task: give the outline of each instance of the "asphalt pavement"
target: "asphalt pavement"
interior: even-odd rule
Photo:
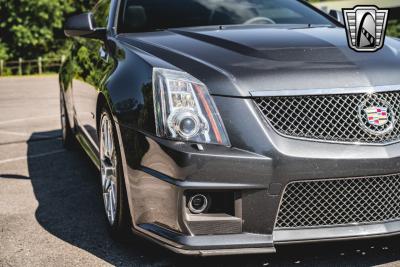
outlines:
[[[205,258],[179,256],[133,235],[126,243],[120,243],[113,240],[108,235],[103,211],[98,172],[81,150],[66,151],[62,148],[59,115],[59,93],[56,75],[36,77],[0,78],[0,266],[192,266],[340,266],[400,266],[400,238],[396,237],[381,239],[317,244],[313,245],[295,245],[278,247],[278,253],[273,255],[236,256]]]

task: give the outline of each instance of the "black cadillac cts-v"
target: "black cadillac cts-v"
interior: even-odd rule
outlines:
[[[65,24],[65,33],[72,38],[70,54],[60,70],[61,119],[64,145],[69,148],[76,138],[100,170],[106,216],[112,234],[118,238],[131,230],[179,253],[206,255],[274,252],[277,244],[372,237],[399,234],[400,227],[400,41],[387,37],[383,49],[375,53],[357,53],[348,47],[345,30],[342,25],[303,1],[287,0],[101,0],[90,13],[74,16]]]

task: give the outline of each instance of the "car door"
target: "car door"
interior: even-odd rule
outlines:
[[[74,41],[73,51],[75,66],[75,76],[73,82],[73,97],[76,122],[77,122],[78,138],[83,137],[96,153],[98,150],[98,138],[97,129],[96,110],[98,95],[104,81],[106,79],[109,68],[109,61],[105,46],[105,42],[101,40],[83,38],[79,38]],[[111,0],[101,0],[96,5],[92,11],[93,20],[96,28],[107,28],[109,15],[110,15]]]

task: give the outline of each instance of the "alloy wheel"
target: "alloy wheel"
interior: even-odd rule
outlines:
[[[117,162],[116,153],[113,134],[112,122],[107,114],[104,114],[101,121],[100,146],[101,173],[102,189],[104,204],[107,217],[110,225],[113,225],[115,220],[117,209]]]

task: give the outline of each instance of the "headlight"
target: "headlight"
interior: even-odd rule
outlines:
[[[153,93],[157,135],[163,137],[179,140],[188,141],[199,143],[206,143],[219,144],[229,146],[230,144],[223,124],[219,114],[206,86],[201,82],[187,73],[183,72],[164,69],[156,68],[153,71]]]

